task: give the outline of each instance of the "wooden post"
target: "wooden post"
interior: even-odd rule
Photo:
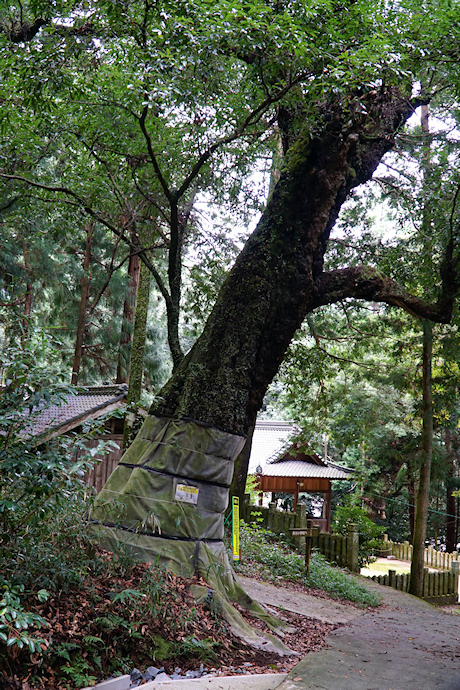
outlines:
[[[276,508],[276,503],[274,502],[270,502],[269,505],[269,511],[267,521],[267,525],[268,529],[272,530],[274,525],[274,515]]]
[[[304,504],[298,504],[296,508],[296,518],[295,525],[297,528],[306,529],[306,508]],[[300,536],[296,540],[297,548],[301,553],[305,547],[305,538]]]
[[[360,569],[359,564],[359,536],[358,525],[354,523],[350,523],[348,526],[347,547],[347,565],[348,569],[352,572],[359,573]]]
[[[303,527],[295,527],[290,530],[293,537],[300,541],[301,539],[305,540],[305,564],[306,574],[308,575],[309,571],[309,567],[311,551],[311,545],[313,533],[311,520],[304,520],[305,523]]]
[[[320,528],[319,526],[316,526],[312,527],[312,546],[318,548],[319,544],[319,538]]]
[[[451,571],[453,576],[454,584],[454,594],[456,595],[456,599],[458,602],[459,590],[459,574],[460,562],[458,561],[453,561],[452,564]]]
[[[307,577],[309,573],[309,568],[311,552],[312,534],[312,522],[309,518],[306,522],[307,534],[305,537],[305,566]]]
[[[391,570],[390,568],[388,571],[389,582],[389,586],[395,588],[396,584],[396,570]]]
[[[299,480],[297,480],[296,484],[296,488],[294,494],[294,500],[293,509],[295,513],[297,510],[298,501],[299,489]]]
[[[326,531],[329,532],[331,531],[331,495],[332,495],[330,486],[331,482],[329,482],[329,490],[324,494],[325,498],[326,506]]]
[[[428,597],[429,587],[429,569],[425,567],[423,570],[423,596],[424,598]]]

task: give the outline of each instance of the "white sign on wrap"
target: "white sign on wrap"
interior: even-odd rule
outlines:
[[[189,503],[196,505],[198,500],[199,488],[182,484],[177,484],[176,489],[175,496],[175,500],[177,501]]]

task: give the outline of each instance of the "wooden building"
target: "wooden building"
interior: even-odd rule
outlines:
[[[322,459],[315,453],[298,449],[295,443],[278,458],[267,464],[264,468],[260,467],[257,474],[258,486],[261,493],[269,492],[274,493],[289,493],[294,495],[294,511],[296,508],[299,497],[299,493],[322,494],[324,499],[321,517],[312,517],[312,524],[320,527],[321,531],[330,531],[331,521],[331,482],[337,480],[352,480],[352,470]]]
[[[126,383],[113,385],[81,388],[76,394],[67,394],[59,403],[44,407],[42,411],[34,414],[31,419],[30,427],[26,427],[27,433],[35,437],[38,445],[49,442],[56,437],[74,431],[80,431],[83,425],[88,422],[125,408],[128,389]],[[87,484],[94,487],[99,492],[118,463],[122,454],[123,426],[123,417],[107,419],[103,433],[96,438],[87,440],[84,445],[88,448],[96,448],[100,441],[114,441],[118,447],[105,454],[100,458],[96,455],[94,460],[99,460],[85,478]]]

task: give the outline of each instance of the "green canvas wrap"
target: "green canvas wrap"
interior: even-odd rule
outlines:
[[[237,582],[223,542],[224,518],[235,461],[245,442],[246,438],[201,425],[193,421],[148,416],[138,435],[97,497],[94,508],[92,531],[93,537],[104,549],[116,551],[121,543],[140,560],[161,565],[184,578],[200,577],[208,583],[208,587],[194,585],[194,594],[198,600],[210,596],[213,605],[227,621],[231,630],[255,647],[280,654],[293,654],[275,636],[260,633],[249,625],[230,602],[237,601],[275,628],[281,624],[271,617],[264,608],[248,597]]]
[[[118,540],[128,541],[141,556],[150,540],[157,536],[167,559],[168,540],[219,542],[223,537],[224,514],[228,504],[228,488],[232,480],[234,461],[242,449],[245,438],[201,425],[192,421],[153,417],[149,416],[145,421],[138,435],[96,499],[93,517],[98,523],[116,531]],[[196,503],[188,502],[185,489],[190,486],[191,497]],[[128,532],[122,537],[122,531]]]

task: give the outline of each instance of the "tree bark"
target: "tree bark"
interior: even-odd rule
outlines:
[[[77,385],[79,376],[82,356],[82,351],[86,327],[87,311],[90,279],[89,275],[89,271],[91,256],[91,249],[93,230],[93,224],[90,220],[86,227],[86,237],[85,252],[83,264],[83,274],[81,280],[81,286],[79,312],[77,326],[71,380],[71,385]]]
[[[129,368],[129,384],[127,400],[128,406],[139,402],[142,390],[142,384],[144,369],[144,360],[146,341],[148,308],[150,296],[150,279],[151,275],[147,267],[142,263],[140,270],[132,344]],[[125,449],[129,443],[135,416],[134,411],[130,410],[125,419],[123,435],[123,449]]]
[[[419,597],[423,596],[423,581],[424,553],[429,500],[433,433],[433,413],[431,373],[432,365],[432,323],[424,319],[423,324],[423,379],[422,383],[423,395],[423,412],[422,445],[421,451],[422,461],[420,471],[419,486],[417,494],[416,511],[413,545],[413,552],[409,593]]]
[[[253,423],[267,388],[278,368],[291,339],[307,313],[321,302],[323,258],[329,235],[343,202],[352,188],[370,179],[382,156],[392,146],[395,132],[414,110],[407,100],[392,92],[380,97],[368,104],[374,110],[373,137],[368,137],[361,115],[351,119],[340,103],[324,104],[323,122],[318,124],[313,137],[307,130],[302,132],[287,155],[284,168],[257,228],[247,242],[222,288],[214,308],[198,341],[182,362],[151,408],[151,413],[163,416],[193,418],[231,432],[245,435]],[[347,294],[343,288],[340,297]]]
[[[148,419],[97,499],[94,515],[103,545],[112,549],[118,539],[130,546],[139,558],[150,560],[160,557],[167,566],[189,575],[214,576],[217,588],[233,587],[223,542],[223,522],[233,471],[233,465],[255,420],[268,387],[298,326],[309,312],[324,300],[323,258],[332,226],[349,191],[370,178],[385,152],[392,147],[397,130],[413,112],[413,105],[393,89],[365,95],[365,107],[351,108],[337,100],[323,105],[313,132],[305,128],[287,155],[281,175],[258,225],[241,252],[222,287],[213,310],[198,341],[177,368],[152,405]],[[368,278],[361,273],[354,280],[348,275],[340,293],[340,300],[346,297]],[[381,278],[365,288],[367,297],[381,290]]]
[[[32,273],[29,258],[29,251],[25,239],[23,242],[23,249],[24,267],[26,274],[26,289],[24,299],[23,315],[21,323],[21,329],[22,331],[21,340],[26,339],[30,329],[30,319],[32,311],[33,298],[34,294],[33,290]]]
[[[116,379],[116,383],[128,383],[130,372],[129,360],[133,337],[133,328],[139,280],[141,259],[138,254],[131,253],[129,258],[128,269],[128,286],[123,308],[122,325],[118,356]]]
[[[445,441],[448,465],[446,481],[446,551],[451,554],[456,548],[456,502],[452,492],[455,490],[454,482],[455,478],[455,456],[453,447],[454,445],[453,440],[454,432],[450,429],[446,429],[445,434]]]
[[[249,429],[243,449],[235,461],[234,471],[232,483],[230,487],[230,496],[237,496],[242,504],[243,503],[246,486],[246,482],[252,445],[255,423]]]
[[[407,486],[409,498],[409,504],[408,511],[409,519],[410,539],[412,543],[414,538],[415,520],[415,508],[416,498],[415,483],[412,472],[410,474],[410,479]]]
[[[369,180],[385,152],[393,146],[395,133],[413,112],[414,105],[392,88],[363,95],[356,107],[338,100],[322,104],[314,129],[304,128],[286,156],[283,170],[257,227],[245,245],[223,285],[202,334],[152,404],[149,417],[97,499],[93,515],[97,537],[106,548],[113,548],[120,540],[143,560],[161,560],[167,567],[188,576],[198,575],[211,582],[216,596],[239,597],[223,541],[223,526],[234,462],[241,451],[263,401],[263,397],[282,360],[291,339],[307,313],[328,298],[324,286],[323,259],[330,232],[341,207],[351,189]],[[354,293],[358,284],[367,281],[366,298],[380,291],[382,280],[368,281],[362,271],[354,281],[350,272],[335,299],[342,299]]]

